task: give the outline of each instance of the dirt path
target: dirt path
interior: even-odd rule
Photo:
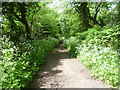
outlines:
[[[79,61],[74,58],[73,58],[69,55],[67,50],[62,47],[62,44],[60,47],[55,49],[54,51],[49,54],[45,62],[45,64],[41,66],[41,71],[38,72],[35,77],[31,84],[31,87],[34,88],[106,88],[109,86],[107,85],[101,81],[95,80],[94,78],[90,77],[90,73],[92,73],[87,69],[86,68],[86,67],[81,64],[80,63]]]

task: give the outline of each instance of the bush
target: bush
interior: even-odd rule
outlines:
[[[114,49],[110,47],[106,47],[93,45],[92,50],[91,47],[87,46],[84,43],[83,45],[79,45],[77,48],[78,56],[77,56],[80,61],[91,70],[92,70],[93,74],[95,77],[100,79],[103,80],[109,84],[114,86],[115,88],[118,84],[118,79],[119,81],[118,74],[118,57],[117,50],[114,50]]]
[[[72,56],[76,57],[76,52],[75,54],[76,48],[75,48],[78,44],[78,40],[76,38],[72,37],[68,39],[65,39],[64,42],[65,48],[66,46]]]
[[[72,49],[72,53],[77,54],[77,58],[85,65],[91,70],[92,70],[93,74],[91,74],[95,76],[95,77],[100,79],[103,80],[109,84],[113,87],[118,87],[118,79],[119,81],[118,74],[118,41],[118,30],[117,26],[115,26],[111,28],[106,27],[102,28],[101,28],[97,26],[92,27],[94,28],[89,28],[88,31],[83,32],[81,33],[77,33],[76,39],[72,40],[71,39],[65,40],[65,43],[67,47],[70,51],[70,53]]]
[[[53,49],[58,43],[58,40],[49,37],[48,39],[36,40],[30,41],[32,42],[27,43],[22,47],[27,48],[25,52],[21,54],[19,53],[19,49],[14,46],[13,42],[10,42],[8,38],[5,38],[1,40],[2,44],[2,57],[0,63],[0,88],[24,88],[28,85],[30,80],[32,80],[32,77],[39,68],[39,65],[43,63],[44,61],[44,59],[47,53]]]

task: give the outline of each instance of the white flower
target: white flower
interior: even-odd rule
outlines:
[[[90,53],[86,53],[86,56],[90,56],[92,54]]]
[[[15,70],[15,67],[13,67],[12,70]]]
[[[14,63],[13,62],[9,62],[9,65],[13,65]]]
[[[4,49],[3,48],[2,53],[6,53],[8,50],[9,49]]]
[[[9,61],[11,58],[8,58]]]
[[[108,48],[104,48],[104,50],[103,48],[104,52],[108,52]]]
[[[10,48],[10,51],[14,51],[14,49],[12,48]]]
[[[2,50],[2,53],[5,53],[5,50]]]
[[[112,52],[116,54],[118,52]]]

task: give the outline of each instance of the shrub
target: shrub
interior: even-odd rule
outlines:
[[[63,40],[65,41],[64,42],[65,47],[67,47],[69,51],[72,56],[76,57],[76,52],[75,54],[76,48],[75,48],[78,44],[78,40],[76,38],[72,37],[68,39]]]
[[[44,59],[47,53],[53,49],[58,43],[58,40],[49,37],[48,39],[36,40],[34,40],[25,44],[25,45],[22,47],[27,48],[25,52],[21,54],[19,52],[20,49],[16,48],[13,43],[14,42],[10,42],[8,38],[5,38],[1,40],[2,44],[2,57],[0,63],[0,88],[23,88],[28,86],[30,80],[32,80],[32,77],[39,68],[39,65],[43,63],[44,61]]]
[[[97,26],[92,27],[94,28],[89,28],[88,31],[87,31],[80,33],[75,34],[77,35],[75,39],[73,40],[69,39],[64,41],[67,47],[70,51],[70,53],[72,49],[72,53],[77,54],[77,58],[94,73],[91,74],[95,76],[95,77],[100,79],[103,80],[109,84],[113,87],[118,87],[119,82],[118,73],[118,40],[118,30],[119,30],[117,26],[111,27],[113,28],[105,27],[101,28]]]
[[[91,74],[95,76],[95,77],[100,79],[103,80],[109,84],[114,86],[115,88],[118,84],[118,79],[119,81],[118,74],[118,57],[117,50],[114,50],[114,49],[110,47],[106,47],[93,45],[92,50],[91,47],[87,46],[84,43],[83,45],[79,45],[77,48],[78,56],[77,56],[80,61],[91,70],[92,70],[93,74]]]

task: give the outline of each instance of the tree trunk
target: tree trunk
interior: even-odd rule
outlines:
[[[24,25],[25,25],[26,33],[26,39],[31,39],[31,36],[30,27],[27,20],[26,15],[27,10],[26,9],[26,3],[24,2],[20,3],[19,2],[19,7],[21,14],[21,19],[23,20],[21,20]]]
[[[27,22],[23,23],[25,24],[26,34],[26,39],[31,39],[31,35],[30,28]]]
[[[78,7],[80,15],[81,13],[83,25],[85,29],[87,29],[92,26],[89,24],[89,8],[87,7],[88,3],[86,2],[81,2],[81,5],[79,6]]]
[[[118,22],[120,25],[120,0],[118,3],[118,8],[117,6],[118,12]]]

